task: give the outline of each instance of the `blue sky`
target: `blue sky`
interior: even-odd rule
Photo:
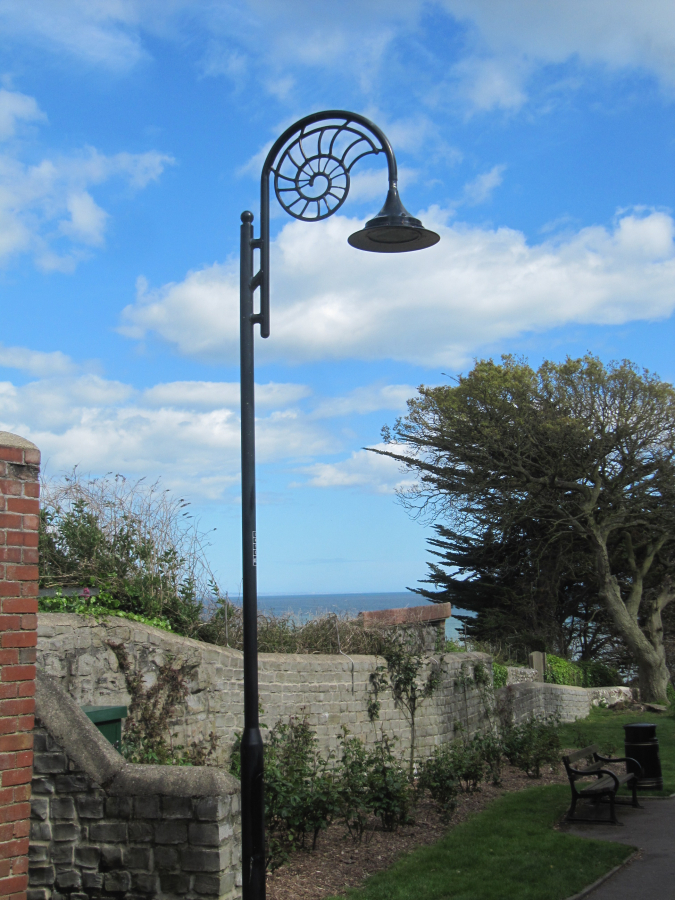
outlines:
[[[387,174],[381,160],[359,163],[348,202],[325,223],[297,223],[272,204],[272,335],[257,342],[259,539],[259,589],[265,593],[398,591],[424,577],[428,525],[409,519],[394,495],[407,476],[386,460],[367,453],[421,383],[438,384],[469,368],[474,357],[525,354],[532,363],[591,351],[605,360],[626,357],[672,381],[675,292],[675,6],[662,0],[510,0],[400,0],[330,3],[287,0],[31,0],[0,0],[0,284],[3,328],[0,334],[0,428],[24,434],[42,449],[48,476],[71,469],[157,478],[189,499],[211,537],[211,558],[222,588],[237,596],[240,579],[238,397],[238,225],[242,209],[258,210],[258,172],[267,147],[291,122],[317,109],[346,108],[369,116],[388,134],[398,157],[403,203],[442,235],[439,245],[423,252],[395,256],[358,253],[345,238],[382,206]]]

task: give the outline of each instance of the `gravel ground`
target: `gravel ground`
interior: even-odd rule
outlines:
[[[413,812],[414,824],[403,826],[393,833],[382,832],[374,821],[372,830],[361,844],[354,843],[342,824],[335,824],[321,834],[315,851],[299,851],[293,854],[289,862],[267,877],[267,900],[317,900],[344,892],[348,888],[358,886],[371,874],[390,867],[397,858],[418,846],[435,843],[448,831],[506,792],[522,790],[533,785],[565,783],[567,779],[563,767],[545,772],[540,779],[529,778],[517,769],[507,765],[503,772],[502,783],[498,788],[486,783],[474,794],[461,794],[451,824],[445,826],[429,800],[421,801]]]

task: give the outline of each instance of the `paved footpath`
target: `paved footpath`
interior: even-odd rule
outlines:
[[[638,900],[643,897],[652,900],[675,900],[675,798],[661,799],[640,798],[640,802],[645,808],[640,810],[622,806],[617,808],[617,818],[625,824],[618,826],[580,823],[564,827],[565,831],[579,836],[628,844],[640,848],[640,857],[621,869],[588,895],[590,900]]]

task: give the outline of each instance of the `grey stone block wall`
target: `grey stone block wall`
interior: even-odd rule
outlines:
[[[233,900],[240,896],[240,816],[238,783],[227,773],[214,769],[139,766],[127,764],[65,693],[43,675],[38,677],[32,812],[29,857],[29,888],[26,900],[79,900],[116,897],[131,900],[161,897],[167,900]]]
[[[535,682],[522,682],[509,685],[496,691],[495,698],[498,705],[517,724],[534,715],[539,716],[558,715],[561,722],[571,722],[587,717],[593,705],[597,706],[603,699],[609,704],[622,700],[632,700],[632,690],[627,687],[586,688]]]
[[[104,624],[90,617],[61,614],[40,614],[38,618],[38,665],[55,678],[79,705],[126,705],[129,701],[123,676],[107,641],[122,642],[148,684],[153,683],[158,668],[170,656],[184,659],[189,667],[189,696],[169,725],[176,743],[184,745],[215,732],[220,737],[219,764],[226,765],[235,733],[243,728],[243,678],[242,655],[239,651],[194,641],[152,627],[111,617]],[[378,735],[367,714],[371,675],[383,660],[370,656],[311,655],[259,654],[259,686],[263,721],[270,728],[278,719],[306,715],[324,750],[337,748],[342,725],[369,743]],[[463,688],[462,667],[469,677],[478,661],[491,668],[491,657],[478,653],[452,653],[445,656],[446,670],[440,690],[419,707],[416,726],[418,752],[423,755],[454,736],[457,722],[471,734],[484,726],[484,705],[476,688]],[[397,736],[400,753],[409,749],[410,729],[402,710],[397,709],[388,691],[381,695],[380,722],[390,735]]]
[[[536,682],[525,682],[506,686],[494,692],[497,705],[517,724],[529,718],[533,715],[539,716],[558,715],[562,722],[571,722],[587,716],[590,711],[592,699],[591,689]]]

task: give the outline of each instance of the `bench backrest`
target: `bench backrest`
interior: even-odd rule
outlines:
[[[594,754],[599,751],[599,745],[595,744],[576,751],[565,756],[563,756],[563,761],[566,765],[570,765],[582,759],[592,758]]]

